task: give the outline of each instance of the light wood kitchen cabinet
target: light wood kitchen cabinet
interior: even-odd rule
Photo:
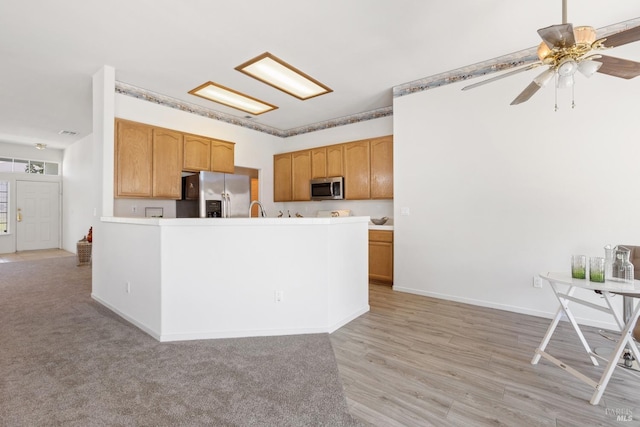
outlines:
[[[159,128],[153,128],[152,181],[152,197],[156,198],[171,199],[180,199],[182,190],[181,180],[183,147],[183,137],[182,133]]]
[[[274,155],[274,202],[284,202],[292,200],[292,153],[284,153],[282,154]]]
[[[393,136],[387,136],[385,137],[377,138],[370,141],[370,154],[371,178],[370,199],[393,199]]]
[[[369,280],[373,282],[380,282],[390,284],[393,282],[393,231],[381,230],[369,230]]]
[[[343,144],[335,145],[315,148],[311,149],[311,179],[320,178],[343,176]]]
[[[323,178],[327,177],[327,147],[319,147],[311,150],[311,179],[319,178]]]
[[[116,120],[115,160],[115,197],[133,197],[144,198],[152,196],[152,181],[153,163],[152,159],[153,149],[153,136],[152,127],[143,124],[121,120]]]
[[[291,163],[292,165],[292,201],[308,201],[311,199],[310,194],[311,164],[311,151],[308,150],[301,151],[292,153]]]
[[[345,199],[355,200],[372,199],[393,199],[393,135],[377,138],[319,147],[297,152],[283,153],[274,157],[274,163],[279,156],[291,155],[288,165],[274,171],[274,201],[309,200],[308,179],[344,176],[344,189]],[[280,158],[283,163],[288,162]],[[291,174],[287,175],[287,169]]]
[[[366,141],[359,141],[348,143],[344,145],[344,157],[345,199],[370,199],[370,145],[368,140]]]
[[[201,171],[206,171],[210,170],[211,162],[211,147],[210,140],[204,137],[193,135],[184,135],[183,162],[183,170],[196,172]]]
[[[327,177],[336,177],[344,175],[343,168],[343,154],[344,144],[334,145],[326,147],[327,153]]]
[[[235,160],[234,156],[235,144],[231,142],[214,139],[210,141],[211,153],[210,170],[216,172],[231,173],[232,175],[235,171],[235,165],[234,167]]]

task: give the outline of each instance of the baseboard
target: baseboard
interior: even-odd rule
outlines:
[[[207,331],[191,333],[180,333],[162,334],[159,341],[164,342],[217,339],[232,338],[266,337],[271,336],[299,335],[312,334],[327,333],[326,328],[303,328],[301,329],[280,329],[258,330],[242,330],[220,331]]]
[[[444,294],[409,288],[393,286],[393,290],[395,291],[430,297],[445,300],[458,302],[478,306],[501,310],[511,312],[544,318],[551,319],[555,316],[556,312],[549,312],[502,304],[493,303],[488,301],[465,298],[447,294]],[[603,322],[585,318],[576,317],[577,324],[604,329],[617,331],[618,327],[616,323]],[[557,309],[557,305],[552,308]],[[568,320],[563,316],[563,320]]]
[[[368,303],[364,308],[360,309],[348,316],[336,322],[332,325],[330,325],[327,331],[329,334],[334,332],[343,326],[349,323],[360,316],[370,311],[370,307]]]
[[[135,319],[125,314],[105,301],[99,297],[92,293],[91,298],[102,305],[118,315],[144,332],[151,336],[156,340],[161,341],[161,336],[158,332],[151,329],[146,326]]]

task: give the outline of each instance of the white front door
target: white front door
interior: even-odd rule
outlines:
[[[58,248],[60,247],[60,235],[59,183],[51,182],[17,181],[16,202],[17,233],[16,251]]]

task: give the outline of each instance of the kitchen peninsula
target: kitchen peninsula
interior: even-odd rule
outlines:
[[[304,218],[140,218],[102,217],[101,224],[103,241],[94,257],[99,257],[102,262],[94,264],[94,279],[92,297],[160,341],[316,333],[329,333],[368,311],[368,217]]]

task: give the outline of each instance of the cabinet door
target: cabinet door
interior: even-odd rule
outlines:
[[[344,144],[344,157],[345,199],[370,199],[370,148],[369,141],[359,141],[350,143]]]
[[[370,281],[377,281],[387,283],[393,283],[393,231],[369,230],[369,277]]]
[[[216,140],[211,140],[210,144],[211,148],[211,171],[229,173],[233,174],[235,172],[234,159],[234,150],[235,144],[231,142]]]
[[[125,121],[116,121],[115,159],[115,197],[133,197],[144,198],[152,196],[152,127],[141,124]]]
[[[391,135],[386,137],[378,138],[370,141],[371,171],[371,199],[389,199],[393,198],[393,139]]]
[[[175,199],[180,199],[182,190],[181,185],[182,160],[183,140],[182,133],[165,129],[153,128],[153,189],[152,194],[154,198]]]
[[[327,151],[326,147],[319,147],[311,150],[311,178],[323,178],[327,177]]]
[[[335,145],[326,147],[327,153],[327,177],[333,177],[344,176],[343,167],[343,145]]]
[[[274,202],[283,202],[292,200],[292,185],[291,174],[292,170],[291,153],[283,153],[285,154],[274,155]]]
[[[311,160],[311,150],[306,150],[304,151],[296,152],[292,153],[292,200],[297,201],[309,201],[310,199]]]
[[[206,138],[193,135],[184,135],[183,164],[183,170],[188,171],[210,171],[211,157],[210,140]]]

